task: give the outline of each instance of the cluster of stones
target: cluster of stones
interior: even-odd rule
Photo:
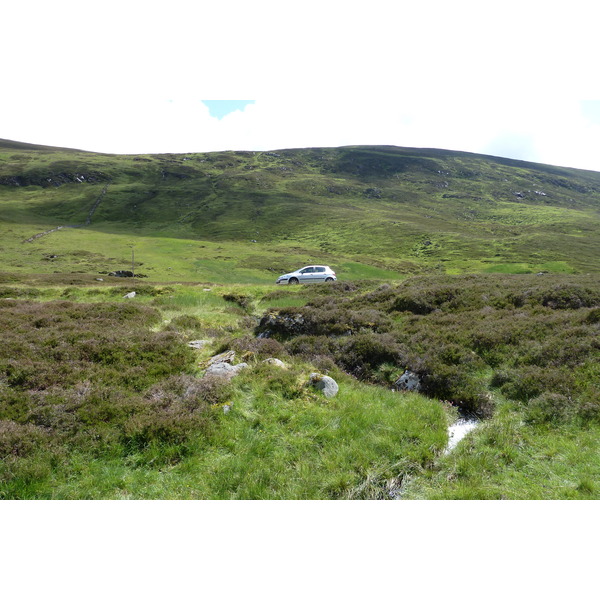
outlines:
[[[206,368],[204,376],[216,376],[231,379],[249,366],[245,361],[237,364],[233,364],[235,359],[235,351],[229,350],[214,356],[203,364]],[[312,386],[323,393],[326,397],[331,398],[335,396],[339,391],[339,387],[336,381],[331,377],[317,373],[311,373],[309,377],[309,381]],[[262,362],[283,369],[287,368],[284,362],[276,358],[267,358]],[[209,340],[195,340],[188,343],[189,346],[196,349],[201,349],[211,341]]]
[[[229,380],[237,375],[249,366],[245,361],[234,365],[235,353],[232,349],[212,357],[202,365],[206,367],[204,376],[222,377]],[[339,391],[338,383],[331,377],[315,372],[309,375],[309,383],[326,397],[331,398],[335,397]],[[406,370],[397,380],[392,388],[399,391],[411,391],[418,392],[421,388],[421,379],[416,373]],[[284,362],[276,358],[266,358],[263,363],[272,365],[278,368],[287,368]],[[202,350],[211,340],[196,340],[188,343],[190,347]],[[231,405],[224,406],[224,412],[229,412]]]

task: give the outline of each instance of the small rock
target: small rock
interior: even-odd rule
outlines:
[[[235,356],[235,351],[230,350],[214,356],[208,360],[206,364],[209,366],[220,363],[233,363]]]
[[[421,381],[419,376],[415,373],[411,371],[407,370],[400,376],[394,384],[394,388],[400,391],[419,391],[421,387]]]
[[[263,363],[264,363],[284,369],[286,369],[287,368],[284,362],[279,359],[275,358],[268,358],[263,361]]]
[[[323,393],[327,398],[331,398],[335,396],[339,391],[339,387],[336,381],[332,378],[328,376],[322,375],[318,373],[310,373],[310,383],[317,389],[323,392]]]
[[[241,370],[248,367],[247,363],[240,363],[235,366],[225,362],[219,362],[209,366],[204,375],[210,375],[214,376],[223,377],[230,379],[235,376],[239,374]]]
[[[228,414],[233,406],[233,402],[226,404],[223,406],[223,410],[224,414]]]
[[[188,342],[188,346],[189,346],[196,349],[201,349],[206,345],[210,343],[210,340],[196,340]]]
[[[136,294],[135,290],[124,295],[123,298],[133,298],[137,295]]]
[[[96,278],[96,282],[97,281],[103,282],[105,280],[102,278]]]
[[[131,271],[123,270],[120,270],[109,273],[109,276],[120,277],[134,277],[134,273]]]

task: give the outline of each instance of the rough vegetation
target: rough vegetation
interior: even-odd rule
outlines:
[[[594,173],[454,152],[378,147],[120,157],[2,142],[0,146],[0,231],[4,248],[0,281],[0,498],[198,498],[202,499],[591,498],[600,498],[600,278],[598,274],[600,175]],[[330,263],[340,277],[336,284],[274,288],[276,274],[311,262]],[[449,454],[447,427],[461,415],[477,416],[481,424]],[[416,391],[398,391],[402,374],[419,384]],[[206,374],[219,355],[228,376]],[[335,381],[327,395],[313,383]],[[110,276],[128,270],[137,277]]]
[[[3,287],[0,291],[0,323],[4,333],[0,356],[0,493],[2,498],[503,498],[591,498],[600,494],[594,482],[600,470],[593,448],[600,448],[599,317],[600,281],[597,276],[515,275],[417,277],[393,285],[370,282],[273,290],[267,286],[217,286],[211,290],[189,285],[141,286],[134,299],[123,299],[124,286]],[[480,416],[483,424],[446,457],[447,426],[459,411]],[[223,353],[250,366],[231,379],[202,375],[211,356]],[[421,377],[421,393],[392,392],[392,383],[407,369]],[[339,393],[329,398],[310,385],[312,373],[330,376],[339,384]],[[239,296],[250,299],[251,312],[240,307]],[[576,449],[581,444],[589,449],[581,462]],[[187,342],[200,338],[206,340],[194,350]],[[531,474],[526,482],[519,477],[522,469]]]
[[[281,339],[291,353],[313,361],[329,358],[342,369],[365,381],[388,384],[400,366],[419,375],[422,381],[422,391],[428,395],[452,403],[464,411],[488,418],[493,412],[494,404],[490,388],[510,400],[522,402],[530,408],[528,414],[531,419],[578,419],[582,422],[600,419],[600,392],[588,374],[597,370],[600,347],[597,313],[600,302],[600,283],[597,277],[533,276],[470,276],[457,277],[427,277],[415,278],[393,287],[387,284],[366,293],[350,295],[338,294],[313,299],[304,307],[273,311],[263,317],[257,331]],[[544,416],[545,408],[558,403],[562,396],[565,408]]]
[[[152,289],[149,285],[133,298],[109,303],[105,297],[116,294],[111,288],[58,288],[45,290],[45,295],[62,296],[67,292],[71,300],[0,299],[0,325],[5,333],[0,354],[0,496],[4,498],[186,497],[193,498],[313,498],[388,497],[404,474],[414,472],[433,461],[436,449],[444,448],[447,417],[443,406],[419,396],[396,398],[389,390],[363,388],[341,372],[335,371],[345,390],[333,399],[318,393],[310,386],[309,375],[313,366],[291,358],[283,345],[272,339],[256,339],[251,333],[255,322],[240,314],[235,301],[214,302],[229,294],[205,292],[185,286]],[[209,356],[225,349],[251,364],[233,380],[203,374]],[[189,333],[209,334],[209,349],[197,351],[188,346]],[[210,326],[201,300],[191,307],[190,295],[212,299]],[[287,363],[280,367],[264,358],[283,357]],[[418,430],[429,426],[430,433],[417,442]],[[230,315],[232,325],[218,324],[223,319]],[[166,296],[172,305],[156,302]]]

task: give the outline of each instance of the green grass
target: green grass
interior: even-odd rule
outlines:
[[[417,469],[432,458],[432,450],[445,444],[445,418],[441,407],[417,397],[400,401],[389,392],[362,388],[348,381],[343,382],[344,391],[331,401],[315,396],[282,397],[281,392],[268,389],[274,384],[268,377],[258,381],[249,377],[238,385],[238,396],[218,435],[204,452],[184,461],[170,472],[171,479],[186,478],[189,486],[187,494],[192,498],[310,499],[367,497],[366,482],[383,497],[386,481]],[[429,428],[429,436],[425,439],[419,434],[425,428]]]
[[[596,499],[600,497],[598,356],[600,221],[600,174],[456,152],[385,147],[365,147],[143,156],[113,156],[0,142],[0,234],[3,262],[0,274],[0,313],[3,335],[0,357],[0,498],[384,499],[395,495],[410,499]],[[340,281],[330,286],[276,287],[276,275],[312,263],[331,265]],[[207,358],[230,348],[251,367],[227,385],[217,385],[202,377]],[[446,456],[446,427],[460,410],[478,413],[484,422]],[[306,385],[311,371],[329,374],[340,383],[340,394],[329,400]],[[393,393],[389,387],[406,368],[422,377],[421,394]],[[131,268],[133,250],[135,280],[109,277],[111,271]],[[282,371],[261,363],[268,355],[283,359],[288,368]],[[190,349],[188,340],[208,340],[203,350]],[[266,313],[279,325],[257,327]]]
[[[338,279],[348,280],[367,279],[375,279],[380,280],[393,279],[397,280],[402,277],[396,272],[358,263],[344,263],[339,265],[336,272]]]
[[[484,269],[484,272],[489,273],[523,274],[544,272],[553,273],[574,273],[574,269],[565,262],[563,261],[549,261],[549,262],[538,264],[515,263],[509,264],[496,264]]]
[[[332,265],[344,279],[398,279],[421,272],[567,272],[597,272],[600,176],[596,173],[455,152],[386,147],[359,147],[289,150],[272,153],[230,152],[178,155],[118,156],[22,146],[18,151],[1,142],[6,150],[0,159],[0,227],[5,273],[79,273],[91,275],[130,267],[132,248],[135,253],[136,271],[154,281],[183,281],[233,283],[270,283],[280,274],[314,262]],[[68,226],[28,242],[23,241],[60,226]]]
[[[596,426],[581,428],[570,426],[550,427],[531,427],[524,424],[517,413],[505,411],[469,434],[450,455],[440,458],[434,469],[415,478],[407,483],[405,495],[407,499],[463,499],[492,500],[505,499],[534,500],[575,499],[584,500],[600,498],[598,453],[600,449],[600,429]]]

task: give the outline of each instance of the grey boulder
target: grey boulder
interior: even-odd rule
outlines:
[[[331,398],[335,396],[339,391],[339,387],[336,381],[332,378],[328,376],[317,373],[311,373],[310,378],[310,382],[315,388],[323,393],[327,398]]]
[[[226,362],[220,362],[212,364],[208,367],[205,373],[205,376],[210,375],[214,376],[223,377],[230,379],[235,376],[239,374],[243,369],[248,367],[247,363],[240,363],[234,366]]]
[[[419,391],[421,387],[421,381],[419,376],[415,373],[411,371],[407,370],[396,380],[394,384],[394,388],[400,391]]]
[[[285,369],[287,368],[284,362],[279,359],[270,357],[264,360],[263,359],[263,363],[272,365],[280,368]]]

